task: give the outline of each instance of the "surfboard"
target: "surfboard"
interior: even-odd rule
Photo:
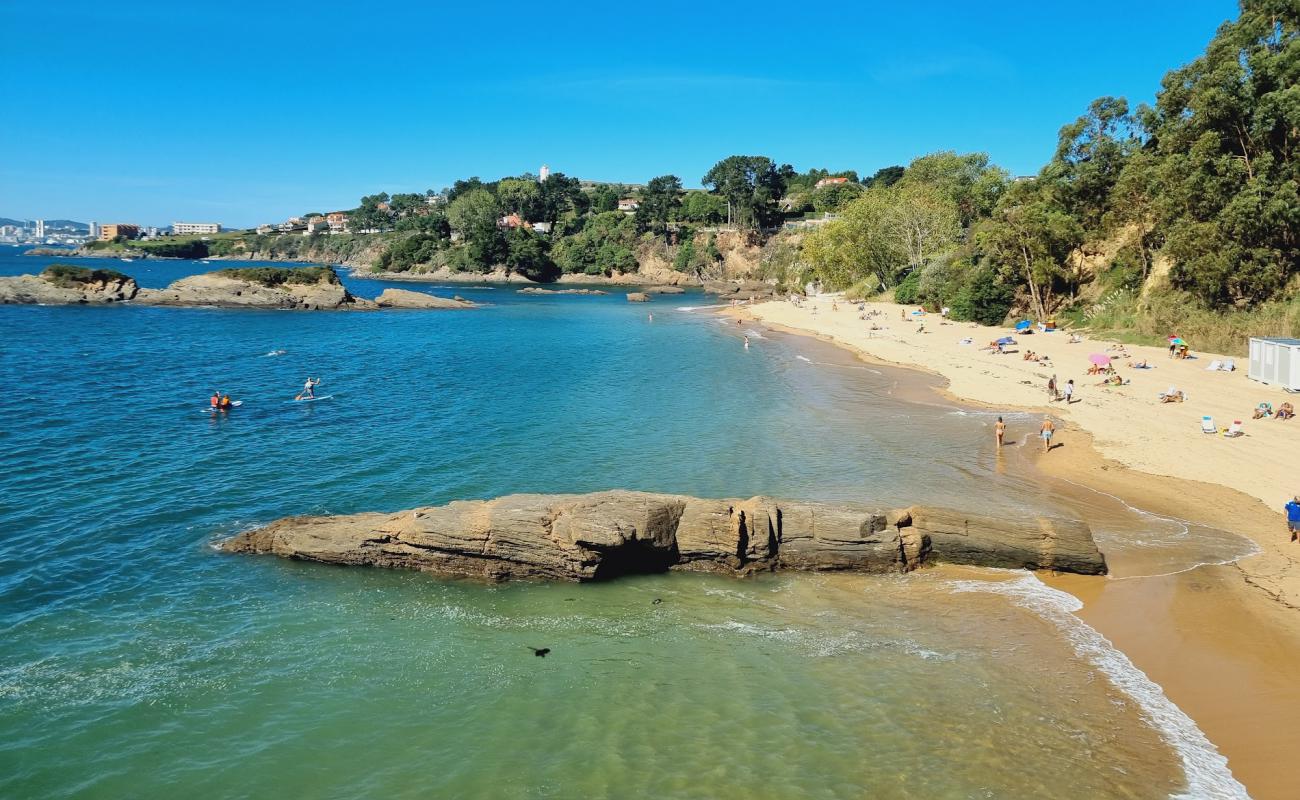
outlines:
[[[326,395],[312,398],[297,399],[286,401],[288,403],[306,403],[331,399],[334,395]]]

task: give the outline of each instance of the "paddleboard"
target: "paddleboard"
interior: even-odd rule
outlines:
[[[331,399],[334,395],[326,395],[312,398],[297,399],[286,401],[288,403],[306,403]]]
[[[210,413],[208,414],[217,413],[223,410],[229,410],[227,409],[218,409],[210,406],[207,408],[203,409],[201,413]],[[232,407],[238,407],[242,405],[243,401],[232,401]]]

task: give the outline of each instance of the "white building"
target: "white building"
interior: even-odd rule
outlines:
[[[100,231],[98,222],[92,221],[88,223],[88,238],[92,241],[98,240]]]
[[[543,164],[540,169],[538,174],[538,178],[539,182],[544,182],[548,179],[550,172],[549,165]]]
[[[216,234],[221,232],[221,225],[217,223],[206,223],[174,222],[172,226],[172,232],[177,235],[190,234]]]
[[[35,237],[38,239],[42,239],[46,236],[45,227],[45,220],[36,220],[35,225]]]

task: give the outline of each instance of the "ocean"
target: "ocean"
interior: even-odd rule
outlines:
[[[484,303],[474,311],[297,312],[137,307],[0,307],[0,797],[223,797],[1142,798],[1246,796],[1211,743],[1125,657],[1071,614],[1078,602],[1025,573],[935,567],[904,576],[776,575],[743,580],[688,574],[634,577],[597,585],[492,584],[217,554],[213,542],[284,515],[388,510],[519,492],[577,492],[622,488],[722,497],[772,496],[901,505],[922,502],[993,514],[1053,513],[1090,518],[1119,579],[1235,559],[1247,547],[1235,537],[1073,493],[1038,478],[1018,448],[998,457],[990,446],[992,415],[943,400],[927,377],[864,364],[826,343],[768,332],[712,314],[713,297],[693,292],[630,305],[616,289],[606,296],[518,295],[513,286],[399,286]],[[225,263],[91,260],[157,286]],[[54,260],[0,245],[0,276],[33,272]],[[289,402],[308,375],[333,399],[305,406]],[[214,389],[244,402],[228,415],[205,413]],[[347,276],[352,291],[371,298],[389,284]]]

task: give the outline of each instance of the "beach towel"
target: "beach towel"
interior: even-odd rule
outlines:
[[[1211,416],[1203,416],[1201,422],[1201,428],[1203,433],[1212,434],[1217,434],[1218,432]]]

